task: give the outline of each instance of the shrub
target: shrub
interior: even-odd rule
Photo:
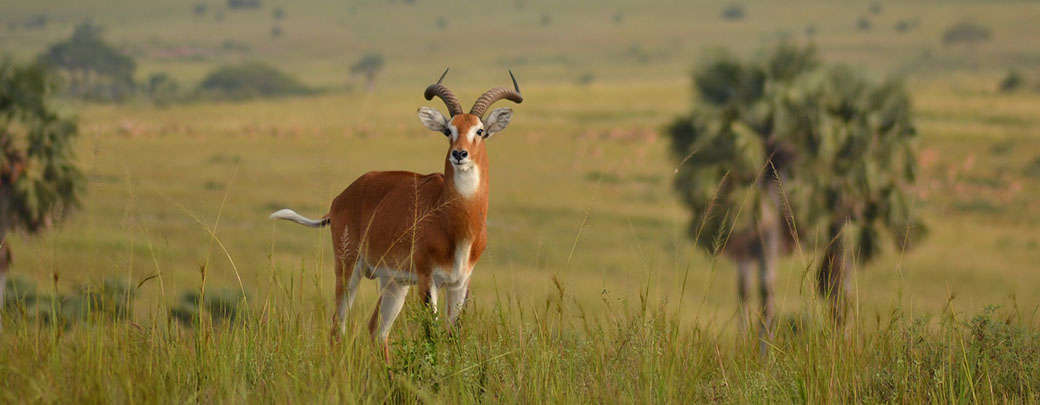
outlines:
[[[1040,179],[1040,155],[1038,155],[1030,162],[1026,165],[1023,171],[1026,176]]]
[[[32,281],[21,277],[12,277],[6,281],[5,285],[0,287],[5,289],[3,302],[0,302],[0,311],[7,312],[27,313],[34,305],[37,301],[38,296],[36,286]]]
[[[261,7],[261,0],[228,0],[227,4],[229,8],[234,9],[252,9]]]
[[[161,72],[150,75],[148,82],[148,92],[149,96],[156,105],[162,106],[167,105],[179,99],[180,93],[179,83],[165,72]]]
[[[722,14],[722,18],[729,20],[739,20],[745,18],[745,11],[742,6],[738,5],[729,5],[723,9]]]
[[[300,83],[293,77],[270,66],[259,62],[221,67],[209,74],[199,86],[200,93],[220,98],[241,99],[256,97],[272,97],[294,95],[309,94],[315,91]]]
[[[943,43],[947,45],[966,44],[973,44],[988,41],[991,37],[991,32],[989,28],[970,22],[964,21],[953,25],[945,30],[942,36]]]
[[[1019,89],[1025,84],[1025,80],[1021,73],[1016,70],[1010,70],[1007,74],[1001,81],[998,87],[998,91],[1003,92],[1011,92],[1015,91]]]
[[[894,26],[894,29],[899,33],[903,33],[907,32],[912,29],[916,25],[913,21],[907,20],[898,20]]]
[[[38,60],[45,65],[67,72],[70,83],[69,90],[72,95],[90,99],[111,101],[124,99],[134,91],[133,75],[137,65],[133,59],[104,41],[101,36],[103,28],[88,22],[77,25],[71,38],[55,44],[39,55]]]
[[[136,291],[123,280],[108,278],[99,282],[83,284],[76,288],[76,294],[61,300],[61,312],[62,318],[68,321],[107,320],[120,320],[128,318],[132,309],[131,304],[136,296]]]
[[[859,30],[864,31],[870,30],[872,28],[872,24],[870,20],[866,17],[860,17],[857,21],[856,25]]]
[[[202,3],[197,3],[193,5],[192,9],[193,13],[196,17],[200,17],[202,16],[207,12],[208,8],[206,4]]]
[[[214,324],[233,325],[240,317],[245,308],[244,304],[249,296],[238,289],[228,288],[223,288],[209,292],[203,297],[196,291],[186,291],[182,293],[178,305],[170,309],[169,313],[172,318],[183,325],[188,326],[198,325],[200,312],[200,306],[213,322]]]
[[[284,9],[280,7],[279,7],[272,10],[272,14],[273,18],[277,20],[281,20],[285,18],[286,15]]]
[[[621,25],[624,21],[624,15],[621,11],[617,11],[613,13],[612,18],[612,22],[616,25]]]

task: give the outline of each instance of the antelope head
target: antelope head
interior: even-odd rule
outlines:
[[[515,78],[510,70],[514,89],[496,88],[487,91],[477,99],[468,113],[463,113],[463,108],[451,90],[441,84],[448,71],[446,70],[438,82],[427,87],[424,94],[426,100],[432,100],[434,96],[441,98],[447,106],[449,117],[434,108],[423,106],[418,111],[419,119],[426,128],[443,134],[449,140],[449,148],[446,154],[445,171],[446,177],[455,181],[456,189],[463,195],[471,194],[479,184],[480,173],[483,169],[486,173],[487,159],[484,142],[493,135],[505,129],[512,117],[512,108],[499,108],[492,111],[484,117],[486,111],[494,102],[505,99],[521,104],[523,100]],[[476,180],[475,184],[466,185],[460,183],[472,183]],[[473,179],[468,181],[464,176]]]

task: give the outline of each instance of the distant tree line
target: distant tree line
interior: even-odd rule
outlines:
[[[147,97],[159,105],[198,99],[226,99],[237,100],[256,97],[274,97],[315,94],[319,91],[302,83],[294,77],[270,65],[260,62],[250,62],[218,67],[212,71],[193,89],[184,89],[170,74],[163,72],[154,73],[141,83],[134,81],[137,65],[133,58],[105,41],[103,37],[103,28],[90,22],[85,22],[75,27],[72,37],[54,44],[38,56],[37,61],[43,66],[59,73],[65,83],[65,94],[73,97],[96,101],[118,102],[141,96]],[[379,75],[384,70],[385,58],[379,53],[362,54],[349,69],[349,73],[363,77],[367,90],[372,91]],[[279,20],[285,17],[284,9],[276,8],[273,12],[274,19]],[[197,5],[195,12],[204,13],[206,8]],[[226,42],[223,47],[235,46]]]

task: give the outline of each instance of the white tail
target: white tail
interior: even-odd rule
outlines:
[[[282,209],[270,215],[270,218],[275,219],[281,219],[290,221],[313,228],[320,228],[328,225],[330,221],[328,216],[317,220],[315,220],[304,217],[290,209]]]

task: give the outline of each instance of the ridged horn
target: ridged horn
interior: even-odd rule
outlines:
[[[470,114],[482,117],[490,105],[502,99],[507,99],[519,104],[524,100],[519,89],[516,79],[510,69],[509,73],[515,89],[500,88],[494,88],[486,92],[477,99],[470,110]]]
[[[448,109],[450,116],[454,116],[463,112],[463,109],[457,98],[452,91],[445,86],[441,84],[449,69],[446,69],[437,82],[427,87],[424,93],[425,99],[429,101],[435,96],[440,97],[445,103]]]

